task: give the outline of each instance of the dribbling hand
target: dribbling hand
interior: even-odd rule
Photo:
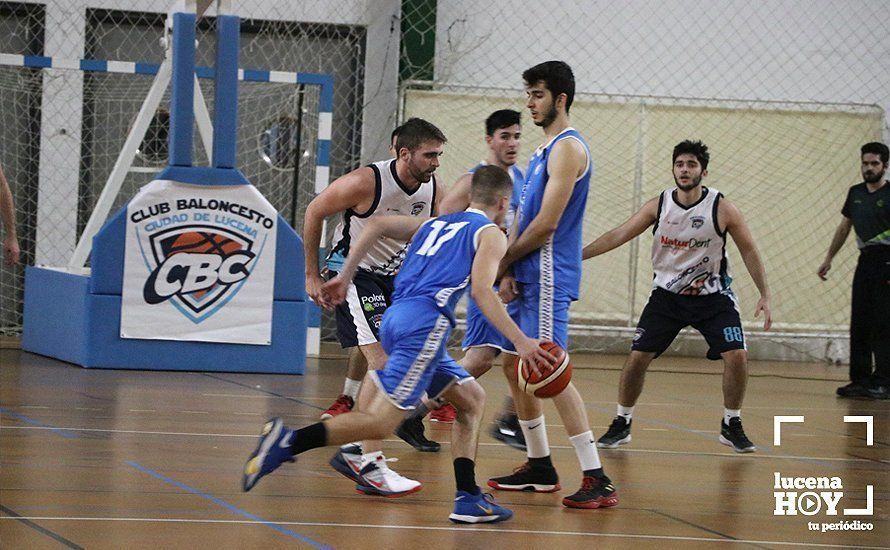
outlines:
[[[555,357],[540,347],[540,340],[530,338],[526,338],[516,345],[516,350],[521,361],[528,366],[529,371],[540,377],[545,370],[550,368],[556,361]]]

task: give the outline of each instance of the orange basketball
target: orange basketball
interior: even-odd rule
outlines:
[[[555,362],[539,376],[530,371],[521,359],[517,365],[517,373],[520,388],[525,392],[540,398],[554,397],[563,391],[571,380],[572,366],[569,355],[565,350],[555,343],[551,342],[541,342],[540,347],[548,352],[556,358]]]

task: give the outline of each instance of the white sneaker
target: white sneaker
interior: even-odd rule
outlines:
[[[363,467],[358,475],[356,490],[360,493],[390,497],[397,497],[416,492],[422,489],[422,483],[407,478],[390,469],[385,458],[381,455],[372,462]]]

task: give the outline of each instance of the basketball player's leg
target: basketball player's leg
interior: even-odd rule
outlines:
[[[337,337],[343,347],[351,350],[343,392],[331,406],[320,416],[323,420],[349,411],[354,407],[365,372],[369,369],[379,369],[385,364],[386,358],[378,342],[378,331],[391,291],[388,279],[379,277],[360,271],[355,276],[348,290],[346,301],[336,307]]]
[[[643,390],[646,372],[652,361],[667,349],[679,333],[689,323],[676,313],[682,309],[675,303],[676,295],[660,289],[655,289],[643,311],[636,329],[631,348],[620,375],[618,401],[616,407],[616,414],[607,430],[597,441],[597,446],[601,448],[613,448],[632,442],[631,429],[635,406]]]
[[[757,447],[748,439],[742,427],[741,410],[747,383],[747,358],[746,343],[738,308],[734,295],[728,292],[695,298],[696,302],[701,304],[701,314],[703,318],[691,324],[705,337],[709,347],[707,358],[713,360],[722,358],[724,365],[723,383],[724,413],[721,423],[720,442],[731,447],[737,452],[753,452]]]
[[[476,481],[475,470],[478,441],[485,403],[485,392],[480,384],[459,364],[446,353],[438,365],[431,385],[428,391],[430,395],[443,398],[454,405],[457,412],[452,428],[452,455],[456,489],[455,503],[453,513],[449,516],[452,521],[459,523],[485,523],[503,521],[513,516],[511,511],[498,505],[488,496],[482,494]]]

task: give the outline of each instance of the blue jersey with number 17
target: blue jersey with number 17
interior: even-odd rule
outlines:
[[[580,143],[587,154],[587,168],[575,182],[571,196],[559,221],[556,231],[541,248],[520,259],[513,264],[514,276],[519,283],[538,284],[553,289],[555,298],[562,300],[577,300],[579,296],[582,259],[582,224],[593,167],[587,143],[575,129],[569,127],[537,150],[530,161],[517,215],[518,231],[520,235],[540,212],[549,177],[549,160],[553,149],[560,140],[573,139]]]
[[[481,231],[490,226],[497,227],[481,210],[471,209],[442,216],[426,221],[413,237],[402,266],[396,278],[393,302],[413,298],[428,298],[453,319],[453,310],[468,284]]]

